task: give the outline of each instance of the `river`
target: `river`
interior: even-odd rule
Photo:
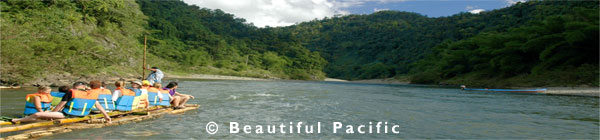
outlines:
[[[599,135],[599,99],[590,97],[490,93],[467,92],[454,88],[443,88],[430,86],[365,84],[333,82],[277,81],[213,81],[181,80],[178,91],[196,96],[190,103],[203,105],[196,111],[190,111],[183,114],[168,115],[158,118],[135,123],[76,131],[42,138],[46,139],[71,139],[80,138],[103,139],[185,139],[189,138],[200,139],[287,139],[291,138],[314,139],[366,139],[429,138],[504,138],[519,139],[524,138],[547,139],[597,139]],[[23,112],[24,94],[34,93],[34,89],[7,90],[3,89],[1,93],[1,115],[14,116]],[[255,133],[256,125],[266,126],[275,125],[289,125],[291,121],[294,128],[298,122],[308,125],[316,125],[321,122],[321,133],[284,133],[269,134],[265,133],[259,134]],[[374,129],[376,122],[386,122],[389,127],[396,126],[397,133],[356,133],[357,126],[366,125],[364,132],[371,121]],[[218,132],[214,134],[207,134],[206,124],[214,121],[218,126]],[[231,122],[238,122],[240,131],[234,134],[230,133]],[[343,123],[343,127],[333,134],[333,122]],[[243,132],[243,125],[250,125],[252,133],[247,134]],[[354,134],[346,133],[346,125],[354,126]]]

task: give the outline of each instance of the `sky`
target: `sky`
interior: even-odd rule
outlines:
[[[405,11],[418,13],[430,17],[438,17],[449,16],[463,12],[478,13],[506,7],[523,0],[182,0],[188,4],[211,9],[218,9],[234,15],[239,18],[243,18],[258,27],[264,27],[268,26],[272,27],[287,26],[306,21],[339,15],[358,14],[369,14],[379,11],[384,10]]]

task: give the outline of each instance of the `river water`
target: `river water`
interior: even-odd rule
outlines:
[[[537,95],[469,92],[462,91],[457,88],[443,88],[427,86],[362,84],[333,82],[273,81],[180,81],[179,92],[197,96],[190,103],[203,105],[197,110],[181,114],[169,115],[136,123],[75,131],[43,138],[44,139],[73,139],[77,138],[108,139],[204,139],[208,138],[219,139],[286,139],[291,138],[314,139],[318,138],[329,139],[386,139],[411,138],[516,138],[597,139],[599,135],[599,98],[589,97]],[[7,90],[1,91],[1,115],[12,116],[22,113],[25,93],[34,93],[33,89]],[[388,127],[396,126],[397,133],[376,133],[375,126],[377,122],[387,123]],[[294,127],[293,133],[288,132],[288,126],[284,130],[285,134],[279,132],[269,135],[266,126],[290,125]],[[206,124],[214,121],[218,126],[218,133],[208,135]],[[230,133],[231,121],[240,124],[238,133]],[[343,123],[342,128],[334,129],[338,132],[333,134],[333,122]],[[305,125],[313,125],[313,134],[305,133]],[[362,135],[356,131],[358,125],[364,125],[363,131],[368,131]],[[252,133],[247,134],[243,132],[243,125],[249,125]],[[256,125],[261,125],[264,129],[262,134],[256,134]],[[302,122],[302,133],[296,133],[297,122]],[[346,133],[348,124],[352,127],[353,134]],[[320,121],[321,134],[316,132],[317,125]],[[370,121],[372,125],[372,133],[368,133]]]

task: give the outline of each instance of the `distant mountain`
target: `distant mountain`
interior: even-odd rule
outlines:
[[[307,48],[320,52],[329,63],[325,68],[328,77],[347,79],[361,79],[384,78],[408,74],[413,68],[412,64],[430,53],[432,48],[445,42],[453,42],[465,39],[481,34],[511,32],[510,29],[519,27],[542,21],[553,16],[569,14],[579,12],[575,9],[594,9],[597,16],[598,10],[598,1],[532,1],[523,3],[519,3],[509,7],[477,14],[462,13],[447,17],[429,18],[415,13],[391,11],[382,11],[367,15],[351,15],[311,21],[288,27],[282,27],[281,30],[301,40]]]

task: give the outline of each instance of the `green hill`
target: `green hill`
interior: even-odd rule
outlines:
[[[145,31],[146,18],[140,10],[138,5],[131,1],[110,0],[96,1],[33,1],[9,0],[0,2],[1,10],[1,56],[2,72],[1,79],[2,83],[24,83],[50,76],[73,76],[71,77],[102,75],[126,76],[136,72],[133,68],[140,68],[141,64],[142,49],[138,39]]]
[[[3,84],[24,83],[62,79],[84,79],[88,77],[139,77],[143,53],[143,39],[146,34],[148,38],[148,64],[176,73],[196,73],[291,79],[324,79],[322,69],[326,63],[317,52],[312,52],[300,45],[298,41],[285,40],[290,36],[277,34],[269,29],[259,29],[251,25],[245,24],[243,19],[235,18],[231,15],[218,10],[201,9],[195,6],[189,6],[181,1],[131,1],[113,0],[91,1],[32,1],[9,0],[0,2],[2,27],[1,37],[2,75],[0,79]]]
[[[461,13],[446,17],[431,18],[414,13],[393,11],[382,11],[366,15],[349,15],[310,21],[291,26],[258,28],[242,19],[222,11],[187,5],[183,1],[119,0],[89,1],[32,1],[7,0],[0,1],[1,11],[1,83],[24,83],[51,78],[109,76],[123,77],[141,75],[140,71],[144,36],[148,38],[148,64],[155,66],[172,73],[197,73],[287,79],[310,79],[317,80],[329,77],[353,80],[396,77],[409,77],[413,83],[439,84],[463,84],[487,86],[559,86],[582,85],[598,86],[598,1],[531,1],[479,14]]]
[[[386,78],[401,75],[405,75],[414,69],[413,63],[423,58],[430,53],[432,48],[444,42],[453,42],[466,39],[480,34],[512,32],[511,29],[537,22],[542,22],[546,19],[559,15],[578,14],[577,9],[588,9],[590,13],[598,15],[598,1],[532,1],[521,3],[505,8],[477,14],[462,13],[446,17],[430,18],[414,13],[391,11],[382,11],[367,15],[352,15],[316,20],[289,27],[282,28],[282,30],[294,35],[305,42],[307,48],[321,52],[329,63],[324,70],[329,77],[353,80],[358,79]]]
[[[179,63],[184,67],[183,71],[198,73],[210,73],[228,75],[259,77],[276,77],[286,79],[307,79],[318,80],[324,78],[323,68],[326,62],[318,52],[312,52],[302,46],[300,42],[292,38],[287,34],[279,34],[269,28],[260,29],[250,24],[246,24],[244,19],[236,18],[232,15],[219,10],[214,10],[188,5],[181,1],[162,1],[140,0],[136,1],[141,5],[141,9],[149,18],[149,24],[147,28],[151,33],[149,41],[150,51],[161,58]]]

